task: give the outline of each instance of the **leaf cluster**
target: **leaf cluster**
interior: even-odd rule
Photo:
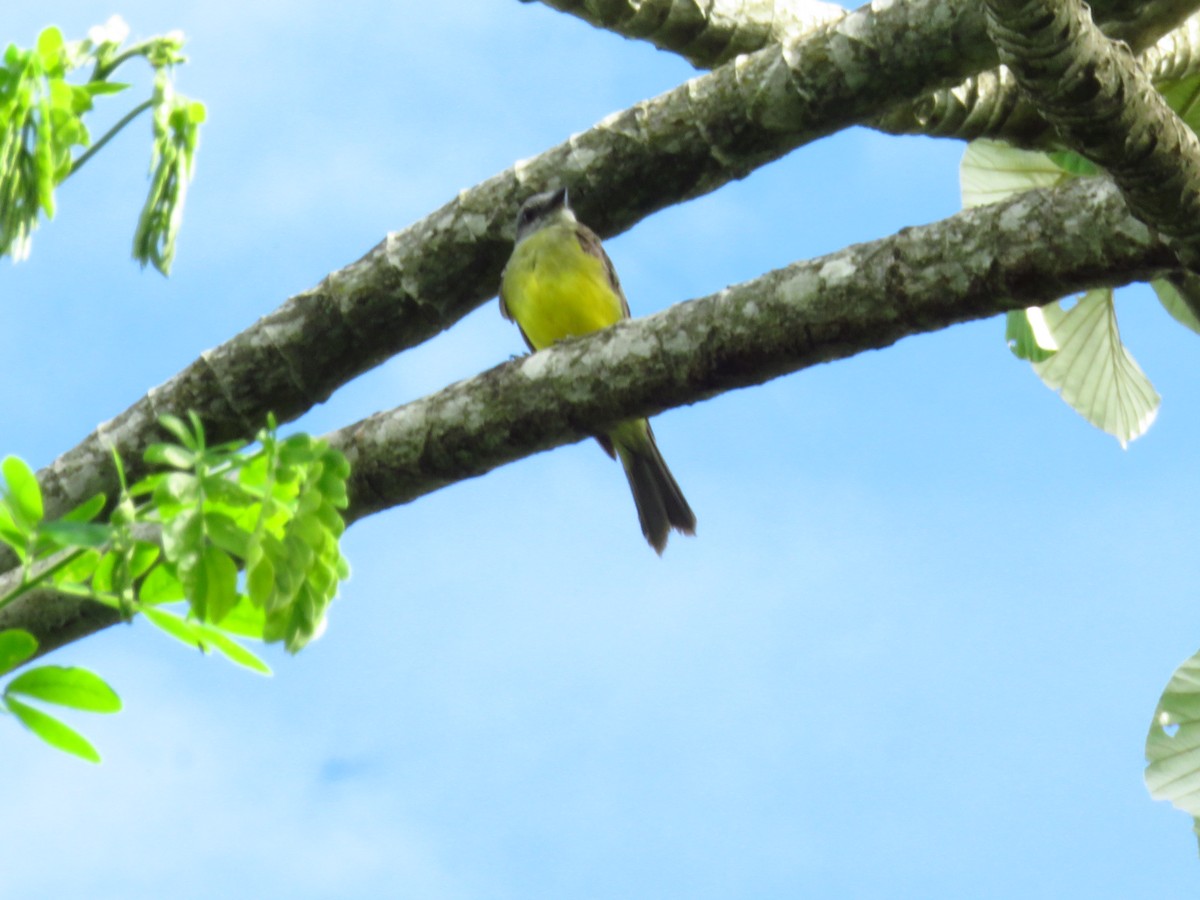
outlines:
[[[0,541],[12,548],[21,561],[20,584],[0,597],[0,608],[42,585],[108,605],[126,618],[139,614],[160,630],[205,652],[215,651],[252,670],[269,675],[268,666],[242,643],[242,638],[282,643],[293,653],[321,634],[328,608],[349,568],[339,549],[349,467],[341,453],[302,433],[280,439],[272,417],[250,449],[243,442],[208,446],[200,418],[191,413],[187,422],[168,414],[159,420],[174,440],[149,446],[145,460],[162,469],[128,486],[120,459],[114,455],[121,488],[106,522],[96,520],[109,503],[104,495],[95,496],[60,519],[45,521],[42,493],[32,469],[15,456],[0,462]],[[20,696],[97,711],[116,711],[119,705],[65,701],[81,692],[117,697],[98,677],[82,670],[44,667],[24,673],[7,684],[0,704],[51,745],[91,760],[99,757],[84,738],[46,712],[28,705]],[[37,651],[37,641],[24,630],[0,631],[0,675],[30,660]]]
[[[31,50],[9,44],[0,67],[0,253],[19,261],[29,255],[32,234],[43,214],[48,220],[55,215],[55,189],[126,125],[147,109],[154,111],[150,190],[135,230],[132,255],[144,266],[149,262],[165,275],[170,271],[189,181],[193,174],[200,127],[206,116],[203,104],[175,93],[172,81],[173,66],[184,61],[182,35],[175,32],[123,47],[129,28],[116,16],[104,26],[92,29],[85,40],[67,41],[56,26],[43,29]],[[153,96],[135,107],[93,145],[85,120],[97,97],[124,92],[130,85],[110,80],[117,67],[134,58],[143,58],[155,71]],[[90,74],[80,83],[70,82],[69,77],[90,65]]]
[[[1146,431],[1154,420],[1161,399],[1121,340],[1117,324],[1113,288],[1093,289],[1069,306],[1064,300],[1007,314],[1006,338],[1014,355],[1029,361],[1040,378],[1091,423],[1116,436],[1123,446]],[[1193,830],[1200,840],[1200,685],[1200,656],[1198,652],[1179,666],[1161,696],[1145,741],[1145,783],[1154,799],[1167,800],[1193,818]],[[1101,170],[1084,158],[1069,151],[1031,152],[993,141],[981,140],[968,145],[961,169],[964,206],[996,202],[1024,190],[1057,186],[1073,178],[1098,176]],[[1151,286],[1166,311],[1182,325],[1200,334],[1200,279],[1191,274],[1152,280]],[[1200,73],[1164,85],[1163,94],[1169,105],[1194,132],[1200,130]]]
[[[1120,338],[1112,287],[1091,290],[1072,304],[1060,300],[1047,305],[1008,313],[1005,337],[1013,354],[1031,363],[1036,374],[1089,422],[1117,438],[1123,446],[1143,434],[1155,420],[1161,398]],[[969,207],[1003,200],[1027,190],[1060,186],[1074,178],[1100,176],[1101,171],[1088,160],[1070,151],[1034,152],[992,140],[976,140],[968,146],[961,165],[963,204]],[[1167,312],[1189,329],[1200,333],[1200,280],[1187,276],[1156,279],[1150,283]],[[1200,124],[1200,75],[1165,84],[1163,93],[1169,104],[1194,131]]]

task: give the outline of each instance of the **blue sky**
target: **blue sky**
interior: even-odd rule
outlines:
[[[119,717],[73,717],[106,756],[98,768],[53,753],[7,724],[0,737],[9,777],[0,832],[0,897],[178,898],[997,897],[1195,897],[1200,875],[1188,819],[1147,796],[1141,783],[1143,737],[1159,693],[1176,665],[1200,646],[1196,509],[1200,507],[1200,370],[1193,335],[1174,325],[1144,289],[1121,297],[1122,335],[1165,399],[1157,424],[1127,450],[1085,424],[1006,351],[999,320],[959,327],[659,416],[658,442],[700,519],[696,539],[674,538],[661,560],[644,544],[621,472],[590,442],[540,455],[355,525],[344,544],[354,568],[322,639],[296,658],[268,651],[277,675],[266,680],[192,653],[136,622],[63,649],[54,660],[100,671],[126,701]],[[74,36],[120,12],[138,36],[183,28],[191,59],[178,87],[210,108],[174,275],[167,281],[127,259],[145,181],[149,122],[138,123],[61,191],[59,219],[37,232],[29,262],[0,268],[0,450],[43,465],[215,344],[472,184],[692,75],[683,61],[532,4],[453,0],[442,3],[188,2],[106,4],[52,0],[0,9],[0,38],[28,45],[50,20]],[[608,243],[636,316],[716,290],[774,267],[955,213],[960,145],[854,131],[809,147],[711,196],[662,212]],[[444,335],[349,384],[301,423],[319,433],[431,391],[522,352],[521,338],[491,302]]]

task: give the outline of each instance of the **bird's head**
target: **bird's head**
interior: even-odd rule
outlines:
[[[531,196],[523,203],[517,216],[516,229],[516,241],[519,242],[531,234],[549,225],[565,222],[573,224],[576,220],[567,200],[567,189],[564,187]]]

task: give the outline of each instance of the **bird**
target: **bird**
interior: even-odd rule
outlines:
[[[517,218],[514,248],[501,276],[500,311],[504,317],[516,323],[530,351],[540,350],[566,338],[593,333],[630,317],[629,306],[612,263],[596,233],[577,219],[568,202],[566,187],[532,195],[521,205]],[[647,418],[626,419],[596,438],[609,456],[620,459],[631,490],[644,537],[659,555],[663,554],[671,528],[689,536],[695,533],[696,517],[662,457]]]

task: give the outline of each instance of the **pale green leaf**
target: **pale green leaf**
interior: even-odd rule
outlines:
[[[1200,653],[1196,653],[1176,669],[1161,697],[1147,735],[1145,749],[1147,765],[1144,775],[1146,786],[1153,798],[1170,802],[1177,808],[1195,817],[1200,816]]]
[[[1155,279],[1150,283],[1163,306],[1173,318],[1193,331],[1200,333],[1200,316],[1196,313],[1200,308],[1200,280],[1193,276],[1187,276],[1177,281],[1169,281],[1165,279]]]
[[[1094,425],[1117,438],[1123,447],[1146,431],[1156,416],[1161,399],[1145,375],[1121,342],[1110,289],[1089,291],[1067,312],[1055,303],[1044,308],[1047,322],[1059,349],[1049,360],[1032,365],[1035,371],[1049,387],[1059,392],[1065,401]]]
[[[960,183],[964,208],[1000,202],[1018,193],[1032,189],[1052,187],[1067,182],[1073,177],[1045,153],[1021,150],[997,141],[982,139],[971,142],[968,146],[960,166]]]

